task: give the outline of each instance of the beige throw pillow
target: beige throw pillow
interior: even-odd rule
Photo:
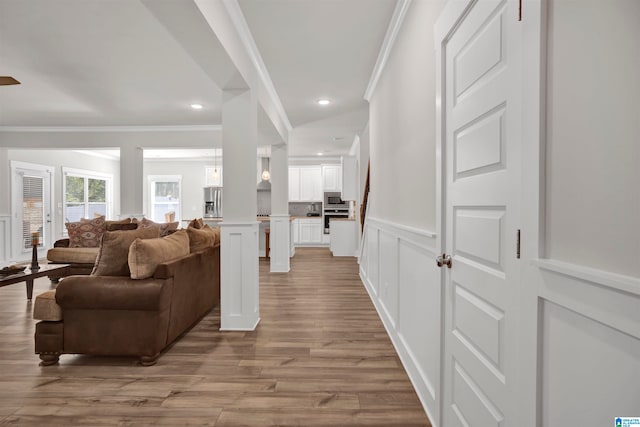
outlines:
[[[139,228],[158,227],[160,233],[160,237],[164,237],[171,233],[169,231],[177,230],[179,223],[178,221],[174,222],[164,223],[157,223],[146,218],[142,218],[142,219],[139,223]]]
[[[143,279],[152,277],[158,265],[163,263],[189,254],[189,238],[185,230],[179,230],[168,236],[160,238],[143,240],[139,239],[134,240],[130,247],[128,257],[128,263],[132,279]]]
[[[128,257],[129,247],[136,238],[145,239],[159,238],[159,230],[156,228],[145,228],[143,229],[112,231],[105,231],[102,237],[100,249],[94,268],[91,274],[98,276],[130,276],[128,261]]]
[[[212,228],[205,224],[204,227],[200,229],[192,227],[186,228],[189,239],[190,251],[191,253],[202,250],[206,249],[208,247],[214,247],[219,239],[219,232],[217,228],[216,229]]]

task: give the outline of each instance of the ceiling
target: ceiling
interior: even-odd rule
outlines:
[[[192,0],[171,0],[184,2],[184,23],[179,37],[167,27],[147,0],[0,0],[0,75],[10,75],[21,81],[21,85],[0,87],[0,126],[36,127],[41,126],[99,127],[112,126],[185,126],[216,125],[221,123],[221,91],[212,77],[220,45],[206,21],[191,11],[197,10]],[[289,156],[339,155],[347,153],[355,137],[364,127],[368,119],[368,107],[363,97],[397,0],[238,0],[239,5],[285,111],[293,127],[289,140]],[[274,130],[265,130],[262,144],[278,143]],[[324,107],[317,104],[318,98],[329,98],[333,103]],[[205,108],[195,111],[188,106],[199,102]],[[262,112],[259,127],[269,128]]]

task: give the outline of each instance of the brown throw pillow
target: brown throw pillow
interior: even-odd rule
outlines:
[[[202,229],[198,229],[193,227],[188,227],[186,230],[189,237],[190,252],[192,253],[206,249],[208,247],[214,247],[219,239],[219,233],[215,229],[205,225]]]
[[[196,229],[200,229],[204,228],[205,225],[202,218],[195,218],[189,222],[188,227],[191,227]]]
[[[170,230],[176,230],[180,222],[161,223],[157,223],[146,218],[142,218],[142,219],[139,223],[139,228],[157,227],[159,229],[160,237],[164,237],[168,235]]]
[[[168,236],[156,239],[139,239],[134,240],[130,247],[128,257],[128,263],[132,279],[143,279],[152,277],[158,265],[163,263],[189,254],[189,239],[186,230],[179,230]]]
[[[109,220],[105,221],[105,231],[128,230],[132,230],[137,228],[137,224],[132,225],[131,218],[127,218],[119,220]]]
[[[132,243],[136,238],[145,239],[159,238],[159,232],[157,228],[147,228],[143,229],[112,231],[105,231],[103,235],[100,248],[93,271],[90,275],[103,276],[130,276],[130,272],[128,264],[128,255],[129,249]]]
[[[105,220],[104,215],[90,220],[84,219],[78,222],[65,223],[70,242],[69,247],[99,247],[101,237],[105,230]]]

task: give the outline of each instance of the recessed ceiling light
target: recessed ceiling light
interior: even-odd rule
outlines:
[[[322,152],[318,152],[317,154],[318,156],[322,156],[324,154]]]
[[[203,105],[201,104],[192,104],[190,105],[192,109],[199,110],[203,108]]]
[[[319,99],[317,102],[319,105],[324,106],[328,105],[332,102],[328,99]]]

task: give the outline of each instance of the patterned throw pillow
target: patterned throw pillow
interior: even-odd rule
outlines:
[[[168,235],[171,230],[176,230],[180,222],[161,223],[157,223],[146,218],[142,218],[139,223],[139,228],[157,227],[159,229],[160,237],[164,237]]]
[[[105,217],[103,216],[88,220],[84,219],[78,222],[65,223],[70,242],[69,247],[100,247],[100,240],[105,230]]]

